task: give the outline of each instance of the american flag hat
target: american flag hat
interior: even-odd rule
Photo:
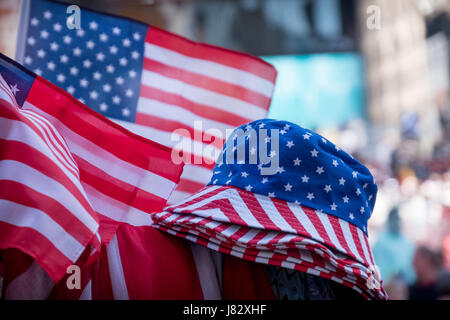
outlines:
[[[166,210],[153,216],[155,227],[219,251],[252,261],[289,268],[330,279],[352,288],[368,298],[383,299],[387,298],[372,255],[367,234],[367,223],[373,211],[377,192],[377,186],[370,172],[363,164],[322,136],[291,122],[268,119],[261,119],[239,127],[229,136],[215,167],[211,180],[199,193],[165,209]]]

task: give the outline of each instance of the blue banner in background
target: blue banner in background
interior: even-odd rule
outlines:
[[[328,54],[294,55],[262,57],[267,61],[275,66],[278,72],[277,82],[269,114],[269,118],[289,120],[309,129],[313,129],[339,126],[354,118],[364,118],[364,88],[363,63],[360,55],[353,53],[330,53]]]

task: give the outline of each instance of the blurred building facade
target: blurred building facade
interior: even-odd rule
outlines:
[[[0,3],[0,52],[12,57],[14,56],[15,45],[17,34],[18,15],[20,3],[20,1],[14,0],[2,0]]]
[[[367,90],[367,108],[369,117],[375,126],[398,128],[403,113],[423,113],[427,111],[430,105],[430,99],[427,75],[428,73],[425,19],[417,7],[416,1],[408,0],[361,0],[359,4],[359,19],[361,42],[361,49],[365,58],[366,66]],[[367,9],[370,5],[379,8],[380,28],[374,29],[367,26],[369,16]]]

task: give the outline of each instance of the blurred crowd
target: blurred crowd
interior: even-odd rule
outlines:
[[[421,143],[426,132],[419,131],[420,117],[409,115],[404,116],[398,128],[400,140],[384,139],[370,143],[374,140],[367,128],[366,144],[355,148],[352,152],[371,168],[379,187],[377,202],[371,221],[370,233],[375,259],[388,293],[391,299],[433,300],[438,299],[450,299],[450,130],[448,118],[442,111],[439,126],[440,135],[428,153],[424,152]],[[353,129],[354,134],[358,135],[358,130]]]

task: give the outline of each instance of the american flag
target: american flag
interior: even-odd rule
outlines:
[[[67,5],[56,2],[41,0],[23,1],[20,35],[16,59],[30,69],[68,92],[91,108],[136,133],[169,147],[182,150],[191,163],[185,166],[179,185],[168,202],[173,203],[194,193],[203,187],[210,179],[215,157],[203,152],[211,140],[211,148],[219,153],[224,142],[226,129],[266,116],[270,104],[276,76],[276,69],[259,58],[221,48],[194,42],[146,24],[85,9],[81,9],[81,28],[69,30],[66,25]],[[201,127],[195,127],[194,120],[201,121]],[[177,135],[171,135],[178,128]]]
[[[174,164],[171,159],[171,149],[132,133],[90,109],[64,91],[42,78],[33,74],[0,54],[0,143],[1,147],[0,172],[0,249],[13,249],[21,251],[11,254],[3,252],[7,277],[6,297],[33,298],[46,298],[59,280],[66,274],[67,267],[76,263],[82,266],[98,263],[99,250],[111,242],[120,226],[124,223],[138,228],[152,225],[150,213],[161,211],[178,182],[182,171],[183,164]],[[35,294],[29,287],[31,281],[37,288],[45,279],[49,284]],[[92,286],[90,282],[85,284],[88,289]]]

